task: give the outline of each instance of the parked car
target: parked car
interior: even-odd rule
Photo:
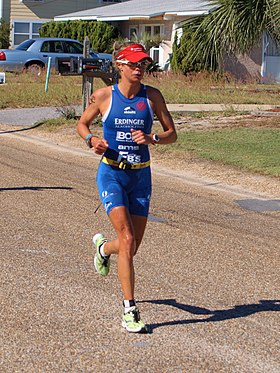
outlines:
[[[76,40],[64,38],[32,38],[34,39],[29,39],[23,42],[14,49],[0,49],[0,71],[14,72],[27,71],[38,74],[38,76],[47,65],[48,61],[48,57],[51,57],[51,67],[55,69],[56,63],[56,58],[62,57],[64,58],[79,57],[83,56],[83,44]],[[90,57],[112,61],[112,54],[101,53],[90,51]]]

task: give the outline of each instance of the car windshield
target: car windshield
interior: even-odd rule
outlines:
[[[27,40],[23,42],[14,49],[19,50],[24,50],[24,51],[28,50],[28,48],[36,41],[31,39],[30,39],[28,40]]]

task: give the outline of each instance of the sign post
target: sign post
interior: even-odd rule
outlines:
[[[90,97],[93,91],[93,77],[85,73],[87,72],[83,72],[83,84],[82,82],[83,99],[82,106],[84,111],[88,105]],[[90,56],[90,41],[87,35],[84,40],[84,44],[83,57],[85,58],[89,58]]]

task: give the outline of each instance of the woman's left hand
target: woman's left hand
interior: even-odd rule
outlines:
[[[152,143],[153,141],[151,135],[147,134],[140,130],[131,129],[132,137],[134,141],[138,144],[147,144],[147,145]]]

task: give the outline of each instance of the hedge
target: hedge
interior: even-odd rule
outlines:
[[[82,21],[79,20],[75,21],[58,22],[52,21],[46,23],[41,27],[39,31],[40,37],[57,37],[74,39],[83,42],[86,36],[88,36],[90,40],[90,46],[93,50],[104,53],[112,53],[113,41],[119,37],[119,32],[117,28],[107,23],[94,21]]]

